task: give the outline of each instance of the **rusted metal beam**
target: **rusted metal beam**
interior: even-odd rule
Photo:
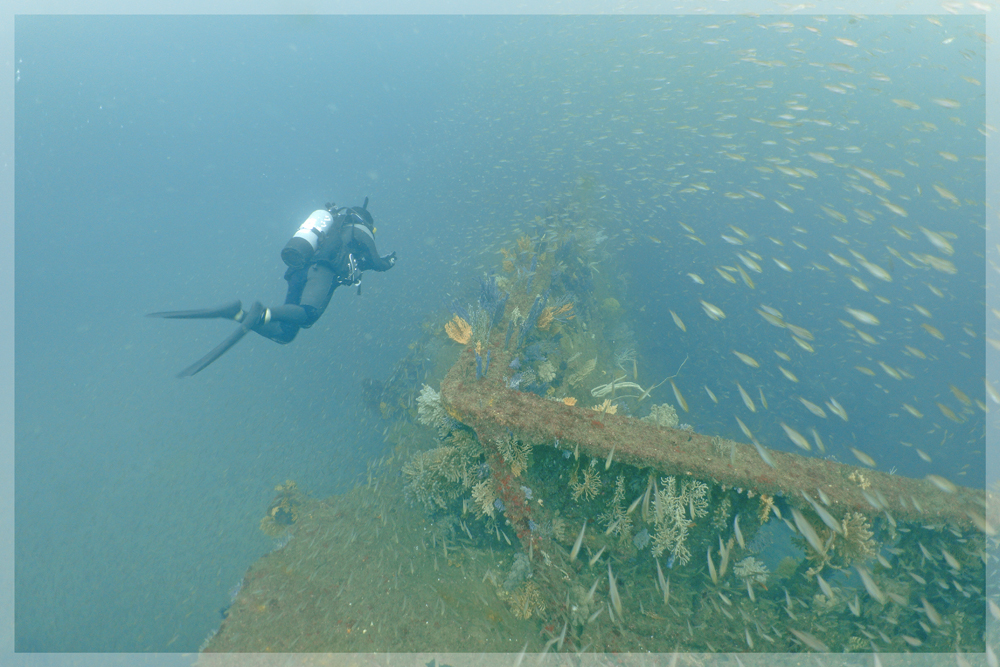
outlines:
[[[652,468],[664,474],[692,478],[770,495],[780,495],[793,506],[809,508],[802,491],[817,499],[820,488],[840,514],[855,510],[872,517],[889,515],[896,520],[929,523],[946,522],[961,528],[984,527],[985,492],[963,487],[947,493],[929,480],[908,478],[798,454],[767,450],[777,467],[767,465],[752,445],[686,431],[663,428],[649,422],[627,416],[599,413],[588,407],[572,406],[531,393],[508,389],[502,377],[513,355],[499,346],[491,347],[492,361],[488,377],[476,379],[475,351],[471,348],[464,350],[441,384],[441,401],[452,417],[475,429],[481,440],[510,433],[534,446],[555,445],[604,460],[614,448],[614,460],[641,468]]]

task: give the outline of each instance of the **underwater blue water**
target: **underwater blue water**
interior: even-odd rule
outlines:
[[[676,373],[695,430],[740,438],[734,413],[769,447],[794,450],[777,423],[821,431],[830,456],[853,464],[852,446],[874,457],[880,469],[921,477],[932,472],[969,486],[984,485],[984,349],[983,134],[985,80],[981,22],[971,17],[794,18],[444,17],[18,17],[16,24],[16,564],[16,646],[19,651],[193,651],[214,627],[247,566],[274,546],[257,528],[275,486],[291,478],[313,496],[344,491],[364,474],[366,461],[386,453],[382,423],[362,403],[363,381],[385,379],[427,320],[455,297],[472,302],[481,274],[498,266],[496,251],[555,200],[583,202],[605,228],[610,259],[597,270],[616,270],[626,294],[622,317],[633,337],[642,387]],[[232,332],[233,323],[147,320],[147,312],[213,306],[236,298],[273,304],[285,298],[279,251],[303,219],[327,201],[353,206],[370,196],[380,251],[400,253],[392,272],[365,275],[363,295],[339,289],[322,320],[285,347],[252,335],[193,379],[173,376]],[[918,227],[953,234],[955,274],[908,266],[885,249],[940,255]],[[754,312],[764,303],[816,335],[809,354]],[[723,281],[714,267],[739,264],[735,251],[762,255],[754,289]],[[845,306],[877,314],[876,346],[851,338]],[[810,416],[798,396],[820,405],[833,395],[850,418]],[[890,283],[859,270],[849,246],[892,274]],[[871,291],[858,290],[828,252],[847,258]],[[701,299],[723,308],[727,318],[715,323],[702,312]],[[773,168],[782,160],[816,174],[791,176]],[[743,409],[735,381],[758,403],[755,414]],[[676,401],[668,382],[651,393],[655,402]],[[879,360],[914,376],[896,381],[878,366]],[[719,237],[737,237],[730,224],[748,233],[741,247]],[[734,349],[761,362],[757,369],[740,364]],[[880,194],[909,213],[904,219],[881,203]],[[778,362],[800,378],[794,386],[779,375]],[[854,167],[875,173],[891,187],[886,191]],[[810,151],[834,156],[838,165],[809,158]],[[925,322],[941,330],[943,342],[919,328]],[[956,196],[957,205],[934,191],[935,182]],[[961,419],[951,422],[936,406],[940,401]],[[932,311],[930,320],[911,310],[914,302]],[[671,309],[687,324],[687,333],[674,326]],[[914,405],[924,416],[918,420],[899,406]],[[824,206],[847,216],[844,224],[823,211]],[[686,237],[683,221],[706,245]],[[974,401],[965,406],[949,384]]]

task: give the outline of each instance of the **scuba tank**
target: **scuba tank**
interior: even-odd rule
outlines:
[[[329,210],[316,210],[305,220],[281,252],[281,257],[285,264],[292,268],[299,268],[307,264],[315,252],[321,239],[331,226],[334,218]]]

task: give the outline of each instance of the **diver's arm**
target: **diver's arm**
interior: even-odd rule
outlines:
[[[389,255],[382,257],[379,256],[373,236],[365,227],[358,225],[352,225],[351,240],[361,246],[363,250],[362,256],[359,259],[359,269],[364,270],[372,270],[382,272],[386,271],[394,266],[396,259],[395,252]]]
[[[396,255],[395,251],[392,253],[382,257],[374,256],[379,258],[370,262],[365,262],[366,266],[361,267],[366,270],[370,267],[372,270],[384,272],[393,267],[396,261]]]

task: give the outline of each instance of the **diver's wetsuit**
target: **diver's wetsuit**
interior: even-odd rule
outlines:
[[[329,303],[335,289],[341,285],[352,285],[360,282],[360,272],[366,270],[385,272],[393,266],[394,256],[379,257],[372,232],[363,224],[349,222],[340,226],[340,233],[328,233],[307,265],[299,268],[289,268],[284,275],[288,288],[284,305],[269,309],[270,317],[267,323],[262,322],[252,327],[253,331],[278,343],[287,344],[295,338],[300,328],[309,328],[322,315]],[[353,257],[356,266],[352,267],[349,260]]]

